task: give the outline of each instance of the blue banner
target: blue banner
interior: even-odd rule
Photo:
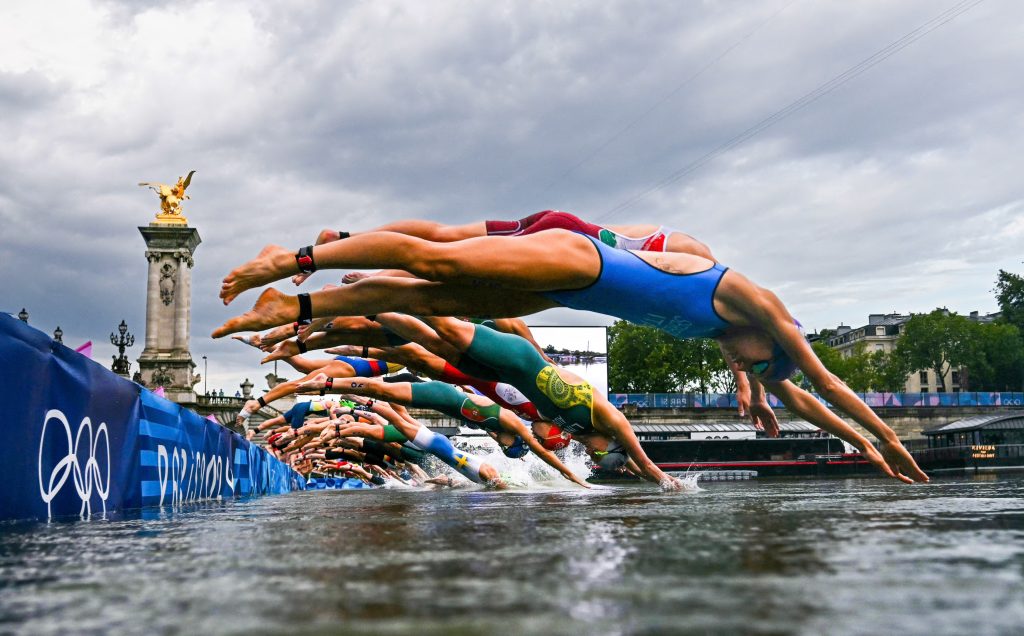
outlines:
[[[12,317],[0,314],[0,401],[5,408],[0,446],[0,473],[5,487],[0,491],[0,520],[103,514],[119,510],[263,494],[277,494],[303,488],[303,480],[293,470],[237,434],[132,383]]]
[[[1024,392],[966,392],[944,393],[892,393],[870,392],[855,394],[870,407],[896,407],[900,408],[982,406],[1015,407],[1024,406]],[[610,393],[607,398],[618,408],[629,406],[640,408],[735,408],[739,405],[734,394],[662,393]],[[769,393],[767,402],[774,408],[785,408],[779,399]],[[830,407],[828,402],[815,394],[811,394],[822,403]]]

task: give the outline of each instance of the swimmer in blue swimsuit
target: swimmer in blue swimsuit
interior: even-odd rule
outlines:
[[[693,254],[614,250],[590,237],[562,230],[551,230],[520,237],[487,236],[448,243],[437,243],[390,232],[369,233],[296,251],[269,245],[255,259],[233,270],[223,281],[220,297],[226,304],[246,290],[318,268],[387,268],[408,271],[419,278],[373,277],[345,286],[291,297],[270,287],[262,293],[252,310],[225,323],[213,333],[215,338],[246,330],[257,330],[321,316],[366,315],[389,310],[428,316],[520,316],[559,306],[594,311],[659,327],[678,337],[712,337],[718,341],[731,365],[753,377],[758,408],[765,407],[760,384],[776,395],[792,413],[847,441],[882,472],[907,483],[929,480],[889,427],[817,358],[791,314],[775,294],[755,284],[739,273]],[[879,439],[881,450],[815,398],[787,379],[799,368],[823,398]]]

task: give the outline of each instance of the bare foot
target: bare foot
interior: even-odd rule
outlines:
[[[316,376],[298,384],[297,389],[297,393],[311,393],[318,392],[325,387],[328,376],[324,373],[318,373]]]
[[[240,294],[246,290],[267,284],[283,278],[297,267],[294,261],[294,253],[281,246],[268,245],[260,252],[256,258],[236,268],[223,279],[220,295],[225,305],[229,304]]]
[[[262,343],[260,334],[254,334],[252,335],[244,335],[246,336],[236,335],[231,338],[239,341],[256,348],[261,348]]]
[[[272,329],[263,335],[259,349],[265,351],[269,351],[273,349],[275,345],[294,336],[296,331],[293,325],[290,324]]]
[[[319,318],[312,320],[309,325],[299,325],[296,335],[299,342],[304,342],[315,333],[325,331],[325,327],[331,322],[331,318]]]
[[[212,333],[212,338],[217,338],[243,331],[256,331],[294,321],[299,313],[298,301],[296,297],[288,296],[270,287],[262,293],[251,310],[240,316],[230,319]]]
[[[261,365],[265,363],[290,358],[299,355],[300,352],[295,341],[291,340],[287,340],[279,344],[271,350],[268,355],[261,360]]]
[[[342,278],[342,284],[349,284],[354,283],[369,277],[373,276],[373,274],[367,272],[354,271],[345,274]]]

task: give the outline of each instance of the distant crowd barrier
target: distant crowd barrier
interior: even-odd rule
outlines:
[[[864,402],[873,407],[950,407],[973,406],[1024,406],[1024,392],[960,392],[956,393],[856,393]],[[628,405],[640,408],[722,408],[738,407],[736,394],[644,393],[613,393],[608,396],[612,403],[620,409]],[[773,395],[768,394],[769,404],[774,408],[784,408],[783,404]],[[815,397],[824,404],[830,406],[828,402],[816,394]]]
[[[0,477],[5,485],[0,491],[0,520],[97,515],[121,510],[265,494],[277,494],[303,488],[303,480],[295,471],[236,433],[175,404],[119,376],[12,317],[0,313],[0,397],[6,414],[0,427]]]

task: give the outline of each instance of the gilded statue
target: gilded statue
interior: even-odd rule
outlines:
[[[161,213],[156,216],[157,220],[162,222],[180,224],[187,224],[187,219],[182,215],[181,208],[182,201],[190,198],[185,192],[189,185],[195,170],[191,170],[186,177],[180,177],[174,186],[153,182],[141,182],[137,185],[148,187],[157,193],[161,202]]]

